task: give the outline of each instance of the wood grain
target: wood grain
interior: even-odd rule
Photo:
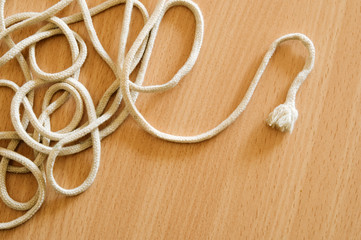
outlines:
[[[306,51],[301,44],[294,42],[285,43],[277,51],[259,85],[246,111],[232,126],[215,138],[199,144],[175,144],[156,139],[145,132],[130,118],[111,136],[102,141],[102,156],[100,169],[96,181],[90,189],[78,197],[64,198],[48,186],[45,204],[31,220],[16,229],[0,232],[1,239],[361,239],[361,189],[359,185],[361,178],[361,2],[357,0],[300,0],[296,1],[266,0],[231,0],[227,1],[197,0],[205,18],[205,39],[199,59],[193,70],[174,90],[161,94],[141,94],[136,104],[148,120],[161,130],[177,134],[195,134],[214,127],[232,111],[242,98],[265,52],[273,40],[286,33],[303,32],[315,42],[317,57],[315,68],[299,92],[297,106],[300,115],[293,134],[283,134],[266,126],[264,120],[270,111],[283,101],[290,83],[304,63]],[[194,19],[189,11],[179,7],[169,11],[162,23],[146,78],[146,85],[167,82],[188,57],[193,38]],[[92,48],[83,23],[71,25],[87,42],[89,55],[81,73],[80,81],[87,87],[96,103],[115,77]],[[91,149],[74,156],[58,158],[55,168],[55,176],[62,186],[69,187],[75,186],[84,180],[89,170],[92,153]],[[41,68],[51,73],[70,66],[70,52],[64,37],[57,37],[38,43],[36,52]],[[94,23],[101,41],[114,60],[116,56],[124,6],[118,6],[95,17]],[[9,175],[7,179],[10,192],[15,199],[25,201],[35,193],[37,185],[32,175]],[[42,11],[58,1],[30,1],[12,0],[6,4],[6,16],[23,11]],[[9,114],[12,91],[0,88],[0,130],[13,130]],[[70,121],[75,105],[70,101],[52,116],[53,130],[59,129]],[[24,80],[15,60],[1,67],[0,77],[22,84]],[[134,41],[143,24],[140,13],[135,10],[132,22],[130,42]],[[0,221],[7,221],[23,214],[9,209],[0,202]],[[17,42],[38,29],[38,25],[16,32],[13,37]],[[75,2],[59,15],[65,16],[80,10]],[[43,89],[36,91],[36,110],[38,114]],[[31,157],[31,150],[23,143],[18,151]],[[154,9],[157,0],[144,0],[147,9]],[[102,0],[88,0],[90,7],[99,4]],[[1,43],[0,50],[1,55],[8,49]],[[0,147],[8,143],[1,141]]]

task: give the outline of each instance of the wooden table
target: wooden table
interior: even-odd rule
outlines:
[[[176,134],[192,135],[212,128],[225,118],[240,102],[266,50],[275,39],[286,33],[301,32],[309,36],[314,42],[317,52],[316,67],[299,92],[297,102],[299,117],[293,134],[284,134],[266,126],[264,120],[272,109],[283,101],[292,80],[302,68],[307,53],[302,44],[295,42],[284,43],[277,51],[259,85],[247,109],[235,123],[215,138],[198,144],[174,144],[155,138],[144,131],[130,118],[111,136],[102,141],[102,156],[100,169],[96,181],[89,190],[77,197],[67,198],[58,194],[48,186],[46,200],[40,211],[28,222],[15,229],[0,232],[0,239],[361,239],[361,60],[361,2],[357,0],[281,1],[219,0],[197,0],[205,19],[205,38],[199,59],[191,73],[173,90],[160,94],[141,94],[136,104],[146,118],[159,129]],[[144,85],[164,83],[170,79],[184,62],[191,49],[195,23],[189,10],[178,7],[169,11],[162,23]],[[115,80],[111,72],[92,47],[83,23],[71,25],[87,41],[89,54],[81,73],[80,81],[87,87],[96,105],[105,89]],[[55,166],[55,176],[63,187],[75,187],[85,179],[91,165],[92,149],[73,156],[60,157]],[[70,51],[64,36],[60,36],[38,43],[36,52],[41,68],[54,73],[70,66]],[[124,4],[94,17],[94,23],[100,39],[112,58],[116,58]],[[15,199],[25,201],[35,193],[37,186],[33,176],[9,174],[7,178],[10,193]],[[32,1],[14,0],[6,3],[6,16],[23,11],[42,11],[58,1]],[[0,91],[0,131],[13,129],[9,116],[10,103],[13,93],[3,87]],[[52,116],[53,131],[62,128],[72,116],[74,106],[72,99]],[[11,80],[21,85],[25,81],[15,60],[1,67],[0,77]],[[134,41],[143,24],[139,11],[134,11],[130,40]],[[23,214],[9,209],[0,201],[0,221],[7,221]],[[17,42],[38,29],[40,24],[16,32],[13,36]],[[43,89],[36,91],[36,114],[40,113]],[[59,15],[65,16],[79,11],[78,5],[74,3]],[[32,158],[32,150],[22,143],[18,152]],[[144,0],[145,6],[152,12],[157,0]],[[93,7],[103,0],[89,0],[88,4]],[[0,48],[1,56],[8,49],[2,41]],[[0,141],[1,147],[6,147],[7,141]]]

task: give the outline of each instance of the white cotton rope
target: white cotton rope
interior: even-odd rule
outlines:
[[[189,73],[196,62],[203,42],[204,24],[202,13],[198,6],[191,0],[160,0],[150,17],[142,2],[135,0],[108,0],[90,9],[84,0],[76,0],[82,12],[62,18],[54,16],[75,0],[62,0],[43,12],[27,12],[15,14],[6,18],[4,17],[5,0],[0,0],[0,39],[4,41],[9,50],[0,57],[0,67],[15,58],[19,64],[26,82],[20,86],[9,80],[0,79],[0,88],[11,88],[15,93],[11,103],[10,117],[15,131],[0,132],[0,140],[11,140],[6,148],[0,148],[0,197],[7,206],[15,210],[26,211],[24,215],[6,223],[0,223],[0,230],[13,228],[27,221],[38,211],[45,199],[46,182],[62,195],[75,196],[87,190],[95,180],[99,167],[101,156],[101,140],[115,131],[129,115],[146,131],[155,136],[168,141],[183,143],[191,143],[200,142],[214,137],[234,122],[246,108],[271,58],[280,44],[289,40],[300,40],[309,52],[303,69],[294,80],[288,92],[285,102],[274,109],[266,121],[268,125],[284,132],[292,132],[298,115],[295,105],[297,92],[313,68],[315,60],[315,49],[311,40],[303,34],[297,33],[284,35],[272,43],[256,73],[243,99],[233,112],[217,126],[203,133],[192,136],[179,136],[161,132],[150,124],[138,110],[135,103],[140,92],[151,93],[167,91],[178,85],[181,79]],[[143,86],[146,73],[161,21],[168,10],[176,5],[188,8],[195,17],[196,25],[193,44],[189,57],[173,78],[164,84]],[[87,56],[87,47],[83,38],[68,26],[79,21],[84,22],[93,47],[114,74],[114,80],[95,107],[89,92],[79,80],[80,73]],[[65,189],[58,184],[52,172],[57,157],[79,153],[89,147],[93,147],[93,158],[91,170],[83,183],[72,189]],[[118,55],[114,63],[100,42],[92,21],[92,17],[120,4],[125,4],[124,16],[122,22]],[[64,35],[70,47],[72,65],[66,69],[55,73],[47,73],[38,66],[35,51],[36,44],[57,35]],[[28,202],[15,201],[9,194],[6,184],[6,175],[8,173],[32,173],[38,182],[38,190]],[[75,112],[69,124],[62,129],[55,132],[51,130],[50,116],[62,106],[70,98],[75,99]],[[142,14],[144,26],[127,53],[126,49],[134,6]],[[48,23],[32,35],[16,43],[11,39],[11,33],[27,26],[36,24],[44,21]],[[42,113],[37,117],[33,110],[34,90],[39,87],[47,88],[42,104]],[[18,145],[23,141],[34,150],[34,156],[32,160],[16,152]],[[130,81],[130,76],[139,65],[135,81]],[[85,113],[89,121],[83,124],[79,124]],[[29,56],[28,62],[22,53],[23,50],[28,50]],[[10,160],[19,162],[22,166],[9,165]],[[123,99],[126,107],[117,114]],[[54,95],[61,92],[60,97],[53,101]],[[30,124],[34,129],[32,133],[27,130]],[[20,106],[24,106],[24,114],[20,113]]]

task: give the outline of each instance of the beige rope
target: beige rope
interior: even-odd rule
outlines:
[[[193,136],[177,136],[159,131],[147,122],[135,105],[136,100],[139,92],[163,92],[173,88],[190,72],[197,60],[203,40],[204,30],[203,16],[198,6],[192,0],[160,0],[151,16],[139,0],[108,0],[89,10],[85,0],[76,0],[82,12],[59,19],[54,15],[66,7],[75,0],[62,0],[41,13],[31,12],[20,13],[4,18],[5,0],[0,0],[0,39],[4,40],[9,49],[0,59],[0,67],[16,57],[26,81],[21,87],[9,80],[0,79],[0,86],[12,89],[15,93],[11,103],[10,117],[15,131],[0,132],[0,139],[11,140],[7,148],[0,148],[0,197],[7,206],[16,210],[27,211],[23,216],[6,223],[0,223],[0,229],[7,229],[15,227],[30,219],[42,205],[45,197],[45,180],[58,192],[67,196],[77,195],[87,190],[95,180],[101,157],[101,140],[115,131],[130,114],[145,131],[164,140],[183,143],[199,142],[214,137],[235,121],[247,106],[261,77],[277,47],[282,43],[289,40],[300,40],[308,50],[309,54],[303,69],[297,76],[290,87],[285,103],[277,107],[268,117],[267,124],[282,131],[292,131],[298,116],[295,106],[296,94],[301,85],[313,68],[315,59],[315,51],[312,41],[304,35],[298,33],[285,35],[274,42],[266,54],[242,101],[230,115],[216,127],[201,134]],[[159,27],[165,13],[174,6],[184,6],[192,12],[196,20],[195,36],[191,52],[187,60],[171,80],[164,84],[158,85],[142,86]],[[78,81],[81,69],[87,57],[87,47],[80,35],[70,29],[69,25],[83,20],[93,46],[102,59],[106,62],[114,74],[114,80],[111,86],[106,90],[96,107],[87,89]],[[93,147],[93,158],[91,170],[83,183],[72,189],[65,189],[58,184],[52,173],[57,156],[69,155],[81,152],[89,147]],[[113,61],[100,43],[92,21],[93,16],[120,4],[125,4],[124,14],[117,61]],[[35,52],[36,43],[62,33],[69,43],[72,59],[72,65],[66,69],[56,73],[46,73],[37,64]],[[28,202],[18,202],[9,195],[6,185],[6,176],[7,172],[18,173],[33,173],[38,183],[38,191]],[[66,102],[70,97],[74,98],[76,104],[74,116],[68,125],[56,132],[51,131],[50,116]],[[129,51],[125,51],[129,32],[132,11],[135,6],[140,10],[145,24]],[[42,21],[49,22],[34,34],[15,44],[10,35],[14,31]],[[42,112],[38,118],[33,111],[34,88],[47,87],[42,106]],[[22,140],[34,150],[34,161],[16,153],[16,148]],[[130,75],[139,64],[139,69],[134,83],[130,81]],[[116,117],[115,115],[123,99],[126,107]],[[18,162],[24,167],[9,166],[9,159]],[[29,64],[22,54],[23,50],[29,50]],[[84,113],[84,107],[89,121],[80,125]],[[52,103],[53,96],[60,91],[65,92]],[[34,130],[31,134],[26,129],[30,123]],[[99,126],[114,118],[100,131]],[[20,115],[20,106],[25,108],[24,115]],[[110,104],[110,97],[115,95],[114,99]],[[56,144],[51,147],[51,142]]]

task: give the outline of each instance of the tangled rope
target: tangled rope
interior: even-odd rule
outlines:
[[[15,131],[0,132],[0,140],[11,140],[6,148],[0,148],[0,197],[7,206],[13,209],[27,212],[17,219],[4,223],[0,223],[0,229],[7,229],[15,227],[30,219],[39,209],[44,201],[46,181],[58,192],[67,196],[77,195],[87,190],[94,181],[100,164],[101,148],[101,140],[115,131],[129,115],[146,131],[155,136],[168,141],[184,143],[195,143],[214,137],[234,122],[247,106],[261,77],[277,47],[282,43],[289,40],[300,40],[309,51],[303,70],[297,75],[290,88],[285,103],[277,107],[269,116],[266,123],[282,131],[292,131],[298,115],[295,105],[297,91],[314,66],[315,50],[312,41],[304,35],[298,33],[285,35],[274,42],[268,50],[243,99],[233,112],[215,128],[195,136],[178,136],[162,132],[150,125],[137,108],[135,104],[139,92],[150,93],[167,91],[176,86],[191,70],[197,59],[202,45],[204,29],[203,16],[198,6],[190,0],[160,0],[151,16],[139,0],[109,0],[89,10],[85,0],[76,0],[82,12],[63,18],[54,16],[75,0],[62,0],[48,9],[40,13],[34,12],[19,13],[5,18],[4,13],[5,0],[0,0],[0,38],[10,48],[0,59],[0,67],[16,57],[26,81],[21,87],[9,80],[0,80],[0,86],[12,89],[15,93],[11,103],[10,117]],[[189,9],[195,17],[196,22],[195,35],[192,50],[186,62],[168,83],[159,85],[143,86],[144,79],[160,24],[165,13],[174,6],[183,6]],[[114,81],[101,98],[99,104],[95,106],[88,91],[79,81],[80,71],[87,57],[87,47],[80,35],[70,29],[69,25],[80,21],[84,22],[94,48],[115,75]],[[85,181],[78,187],[71,189],[65,189],[58,184],[52,173],[57,156],[65,156],[81,152],[89,147],[93,147],[93,160],[91,169]],[[124,14],[117,61],[113,61],[100,43],[91,17],[120,4],[125,4]],[[42,71],[36,62],[35,49],[37,42],[61,34],[65,36],[69,44],[72,58],[72,65],[63,71],[52,73]],[[6,185],[6,175],[8,173],[33,173],[38,183],[37,193],[27,202],[18,202],[9,195]],[[74,116],[68,125],[56,132],[51,131],[50,116],[66,102],[72,96],[76,104]],[[138,8],[142,15],[145,24],[128,52],[125,51],[129,32],[131,16],[134,7]],[[10,35],[13,31],[44,21],[49,22],[34,34],[15,44]],[[42,112],[38,118],[33,111],[34,89],[48,86],[42,105]],[[34,160],[30,160],[15,151],[21,140],[34,150]],[[139,69],[134,82],[130,81],[130,76],[138,65]],[[79,124],[85,111],[88,119],[87,123]],[[124,99],[125,107],[117,116],[115,115]],[[29,50],[29,61],[22,54],[23,50]],[[20,163],[22,167],[9,165],[10,160]],[[61,96],[52,102],[53,96],[59,92],[63,92]],[[101,131],[98,127],[112,118],[112,119]],[[109,108],[105,110],[113,95],[116,95]],[[31,134],[26,129],[31,125],[34,130]],[[24,106],[24,112],[21,117],[20,106]]]

